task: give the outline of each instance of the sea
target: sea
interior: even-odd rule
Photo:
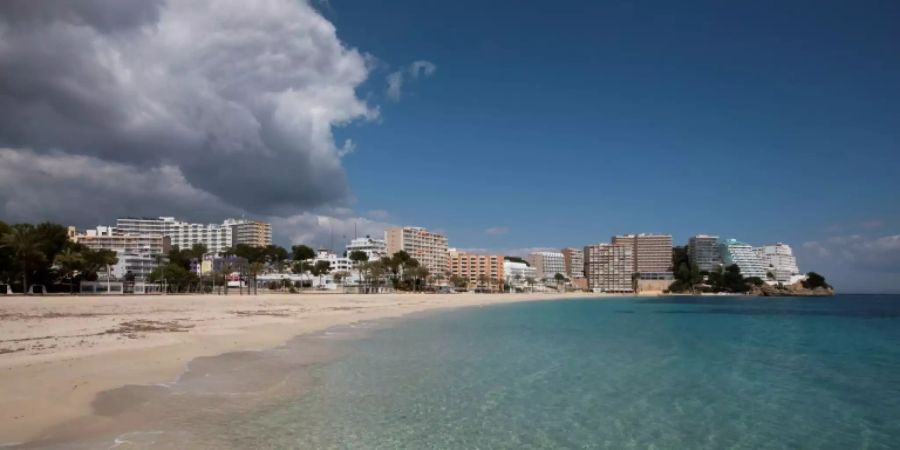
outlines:
[[[222,361],[209,360],[199,373],[154,392],[144,404],[158,402],[157,420],[133,420],[132,429],[120,430],[106,448],[422,449],[881,449],[900,448],[900,296],[870,295],[840,295],[826,298],[692,297],[618,298],[534,301],[458,309],[336,329],[297,341],[274,352],[243,353],[225,372],[240,382],[241,390],[210,375]],[[327,349],[328,359],[282,364],[311,345]]]

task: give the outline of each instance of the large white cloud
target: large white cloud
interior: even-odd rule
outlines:
[[[237,211],[258,215],[290,216],[323,207],[346,206],[351,197],[340,156],[353,148],[350,142],[337,147],[332,134],[333,127],[377,117],[379,111],[358,97],[356,90],[369,74],[365,55],[340,43],[334,26],[305,1],[291,0],[69,0],[62,2],[7,0],[0,3],[0,137],[3,178],[0,184],[0,217],[6,220],[58,220],[77,223],[92,221],[101,207],[109,218],[117,214],[182,214],[193,220],[218,220]]]

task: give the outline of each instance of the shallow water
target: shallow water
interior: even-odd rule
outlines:
[[[463,309],[333,331],[301,339],[273,351],[238,353],[196,361],[178,383],[151,389],[134,387],[107,393],[97,401],[120,424],[84,442],[83,448],[441,448],[689,448],[696,449],[747,448],[898,448],[900,441],[900,296],[842,296],[819,299],[721,298],[670,297],[647,299],[560,300]],[[76,448],[72,440],[61,440],[60,448]]]
[[[897,448],[900,444],[900,297],[842,296],[826,299],[667,298],[647,300],[554,301],[460,310],[407,321],[352,343],[346,358],[313,369],[314,387],[300,398],[290,399],[270,409],[237,418],[219,431],[239,447],[290,448],[768,448]]]

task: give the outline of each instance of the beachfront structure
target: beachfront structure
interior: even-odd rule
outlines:
[[[501,283],[505,278],[504,260],[503,256],[493,255],[480,255],[462,251],[450,250],[448,253],[448,269],[450,276],[456,276],[466,279],[470,288],[474,286],[480,286],[486,284],[481,281],[486,278],[489,280],[487,284],[495,286]]]
[[[574,248],[565,248],[560,252],[563,254],[564,260],[565,273],[569,278],[571,280],[575,280],[584,278],[584,263],[583,250]]]
[[[158,253],[152,253],[146,249],[137,251],[130,251],[120,250],[116,252],[117,263],[110,268],[112,277],[116,279],[124,279],[129,273],[134,276],[134,281],[145,282],[152,271],[159,267],[160,259]]]
[[[660,234],[643,234],[616,235],[612,238],[611,243],[614,245],[623,245],[632,249],[633,259],[633,271],[640,273],[672,273],[672,236]]]
[[[448,241],[446,236],[428,231],[424,228],[407,226],[390,228],[385,231],[385,236],[387,255],[393,255],[402,250],[414,258],[433,275],[440,274],[447,270],[448,250]]]
[[[566,275],[565,258],[561,252],[553,252],[542,251],[529,253],[528,260],[535,271],[537,278],[546,280],[554,278],[557,273]]]
[[[242,219],[226,219],[223,223],[223,227],[231,227],[232,231],[232,246],[241,245],[241,244],[256,247],[265,247],[272,244],[272,229],[270,223],[261,221]]]
[[[206,275],[214,273],[225,273],[229,274],[238,273],[245,273],[249,271],[249,263],[246,258],[234,255],[211,253],[203,254],[202,260],[200,262],[199,271],[201,275]]]
[[[387,255],[386,243],[384,240],[371,238],[370,236],[365,236],[367,237],[353,239],[346,247],[346,251],[348,256],[355,251],[363,251],[367,256],[369,261],[375,261]]]
[[[599,243],[586,246],[583,251],[585,263],[585,273],[589,289],[595,292],[620,293],[633,292],[632,276],[634,272],[633,246],[618,244]]]
[[[781,243],[777,243],[773,245],[767,245],[762,247],[754,248],[754,252],[762,261],[766,268],[767,275],[771,273],[775,282],[786,284],[791,284],[801,275],[795,258],[789,245]]]
[[[321,261],[329,262],[329,274],[342,273],[349,273],[353,271],[354,267],[353,262],[347,257],[343,257],[327,250],[320,249],[312,262],[313,265]]]
[[[504,278],[509,285],[513,288],[519,290],[525,289],[529,284],[529,280],[536,280],[536,273],[534,268],[523,262],[504,260],[503,270],[504,274]]]
[[[160,234],[150,233],[123,233],[112,227],[104,226],[98,226],[94,229],[87,230],[83,233],[79,233],[71,227],[69,232],[70,240],[84,245],[92,250],[110,250],[118,252],[137,253],[146,253],[157,255],[168,252],[170,243],[169,239]]]
[[[733,239],[728,239],[719,242],[719,250],[724,266],[737,265],[740,269],[742,275],[746,278],[757,277],[763,280],[766,280],[766,268],[767,264],[760,258],[750,245]]]
[[[116,230],[123,233],[157,233],[170,238],[172,245],[184,249],[190,248],[196,244],[204,244],[209,252],[220,253],[226,251],[235,245],[240,244],[263,247],[272,243],[270,223],[241,219],[227,219],[220,224],[211,224],[191,223],[177,220],[173,217],[141,218],[127,217],[117,219]]]
[[[690,238],[687,249],[690,262],[698,267],[699,270],[705,272],[717,272],[722,265],[722,260],[719,251],[719,237],[715,236],[699,234]]]

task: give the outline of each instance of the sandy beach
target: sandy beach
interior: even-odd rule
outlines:
[[[297,336],[355,322],[404,316],[413,313],[452,308],[567,297],[593,297],[597,294],[574,293],[570,294],[392,294],[366,295],[332,294],[263,294],[255,296],[172,295],[168,296],[94,297],[75,296],[13,297],[0,299],[0,369],[3,381],[0,385],[0,445],[35,440],[52,427],[95,413],[92,404],[99,393],[127,385],[167,383],[177,378],[191,359],[234,351],[272,348]]]

